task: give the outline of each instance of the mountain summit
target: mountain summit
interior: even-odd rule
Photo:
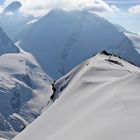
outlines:
[[[135,49],[133,44],[131,40],[121,31],[114,25],[105,19],[87,11],[66,11],[57,9],[52,11],[42,18],[33,24],[32,26],[21,40],[21,47],[30,52],[34,55],[41,65],[46,72],[51,76],[56,79],[60,77],[68,72],[77,65],[98,52],[102,51],[102,50],[106,49],[112,53],[119,55],[127,60],[140,65],[140,62],[136,61],[136,60],[140,59],[139,55]]]
[[[140,131],[140,124],[139,120],[140,116],[140,96],[139,92],[140,88],[139,84],[140,82],[140,68],[136,67],[133,65],[119,58],[109,54],[105,53],[101,53],[86,61],[72,70],[71,72],[57,81],[56,82],[55,86],[57,94],[57,99],[49,109],[47,110],[36,120],[28,127],[16,137],[12,140],[45,140],[43,139],[52,140],[105,140],[138,140],[140,136],[139,129]]]

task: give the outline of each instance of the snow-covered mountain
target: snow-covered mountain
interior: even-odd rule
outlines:
[[[139,140],[140,136],[140,124],[139,120],[140,116],[140,93],[139,95],[140,87],[139,85],[140,81],[140,68],[137,67],[119,58],[120,57],[112,56],[105,51],[88,60],[83,63],[75,68],[68,74],[57,81],[56,82],[53,88],[56,90],[55,95],[51,98],[56,100],[53,105],[46,110],[41,116],[30,125],[22,132],[12,140],[24,140],[28,139],[33,140],[45,140],[43,139],[52,140],[94,140],[92,139],[101,140],[133,140]]]
[[[51,78],[47,75],[44,72],[34,57],[30,54],[24,51],[12,43],[12,42],[5,34],[1,29],[0,31],[0,137],[11,138],[16,135],[16,134],[22,130],[38,116],[42,113],[41,112],[47,104],[50,99],[50,97],[52,94],[52,85],[51,87],[52,82]]]
[[[65,11],[58,9],[52,11],[42,18],[33,24],[28,31],[20,41],[21,41],[20,45],[26,50],[30,52],[34,55],[41,65],[46,72],[51,76],[56,79],[61,76],[68,72],[77,65],[98,52],[108,48],[107,50],[124,58],[140,66],[140,57],[138,52],[133,43],[125,33],[114,25],[103,18],[96,15],[87,11]]]

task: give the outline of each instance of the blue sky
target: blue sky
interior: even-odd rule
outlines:
[[[119,8],[127,10],[129,7],[134,6],[138,4],[140,4],[140,0],[105,0],[105,2],[107,2],[109,4],[113,4],[119,7]]]
[[[117,23],[124,26],[124,27],[133,32],[139,33],[140,35],[140,12],[139,13],[136,14],[132,12],[131,14],[129,11],[130,10],[131,12],[130,8],[136,6],[136,5],[140,5],[140,0],[105,0],[105,2],[106,2],[110,5],[114,5],[118,7],[120,10],[120,11],[111,16],[107,16],[106,18],[107,18],[112,21],[112,22]],[[140,8],[139,6],[139,12],[140,10]]]
[[[0,3],[3,3],[4,1],[5,0],[0,0]]]

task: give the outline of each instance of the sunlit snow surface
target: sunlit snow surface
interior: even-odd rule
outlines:
[[[25,52],[19,48],[20,52],[18,53],[10,53],[4,54],[0,56],[0,136],[7,138],[10,138],[14,136],[19,132],[22,130],[30,123],[39,115],[40,115],[42,110],[46,106],[50,96],[52,94],[52,90],[51,85],[52,80],[44,73],[35,59],[31,54]]]
[[[47,110],[36,120],[30,125],[21,133],[12,140],[27,140],[25,139],[34,140],[94,140],[92,139],[101,140],[139,140],[140,136],[140,124],[139,120],[140,116],[140,85],[139,87],[140,79],[140,69],[129,63],[117,57],[104,55],[105,54],[99,54],[94,57],[86,61],[82,64],[78,66],[68,74],[56,82],[56,93],[58,98],[51,107]],[[57,86],[58,86],[61,87],[61,95]]]

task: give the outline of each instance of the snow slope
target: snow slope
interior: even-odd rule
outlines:
[[[140,124],[139,120],[140,116],[140,93],[139,95],[140,87],[139,85],[140,81],[140,68],[137,67],[117,57],[103,53],[97,55],[78,66],[74,69],[68,74],[60,79],[55,83],[54,88],[56,91],[55,95],[60,96],[54,103],[51,107],[50,107],[39,117],[30,125],[22,132],[12,140],[27,140],[25,139],[34,140],[94,140],[92,139],[99,140],[139,140],[140,136]],[[61,94],[60,91],[59,87],[61,87]]]
[[[114,25],[103,18],[96,15],[87,11],[65,11],[57,9],[50,12],[45,16],[34,23],[25,35],[20,39],[21,43],[20,44],[22,48],[30,52],[34,55],[41,65],[46,72],[52,77],[56,79],[69,72],[73,68],[93,55],[107,48],[109,52],[119,55],[125,59],[130,61],[140,66],[140,57],[131,40],[121,31]]]
[[[52,87],[51,85],[52,81],[50,77],[44,73],[40,66],[32,55],[24,51],[18,47],[14,45],[15,46],[9,46],[9,52],[14,49],[11,47],[16,47],[19,52],[17,53],[8,53],[5,49],[2,51],[7,53],[0,56],[0,137],[11,138],[21,131],[38,116],[42,113],[41,112],[47,104],[48,100],[49,100],[52,93]],[[0,46],[0,48],[2,47],[4,46]]]

